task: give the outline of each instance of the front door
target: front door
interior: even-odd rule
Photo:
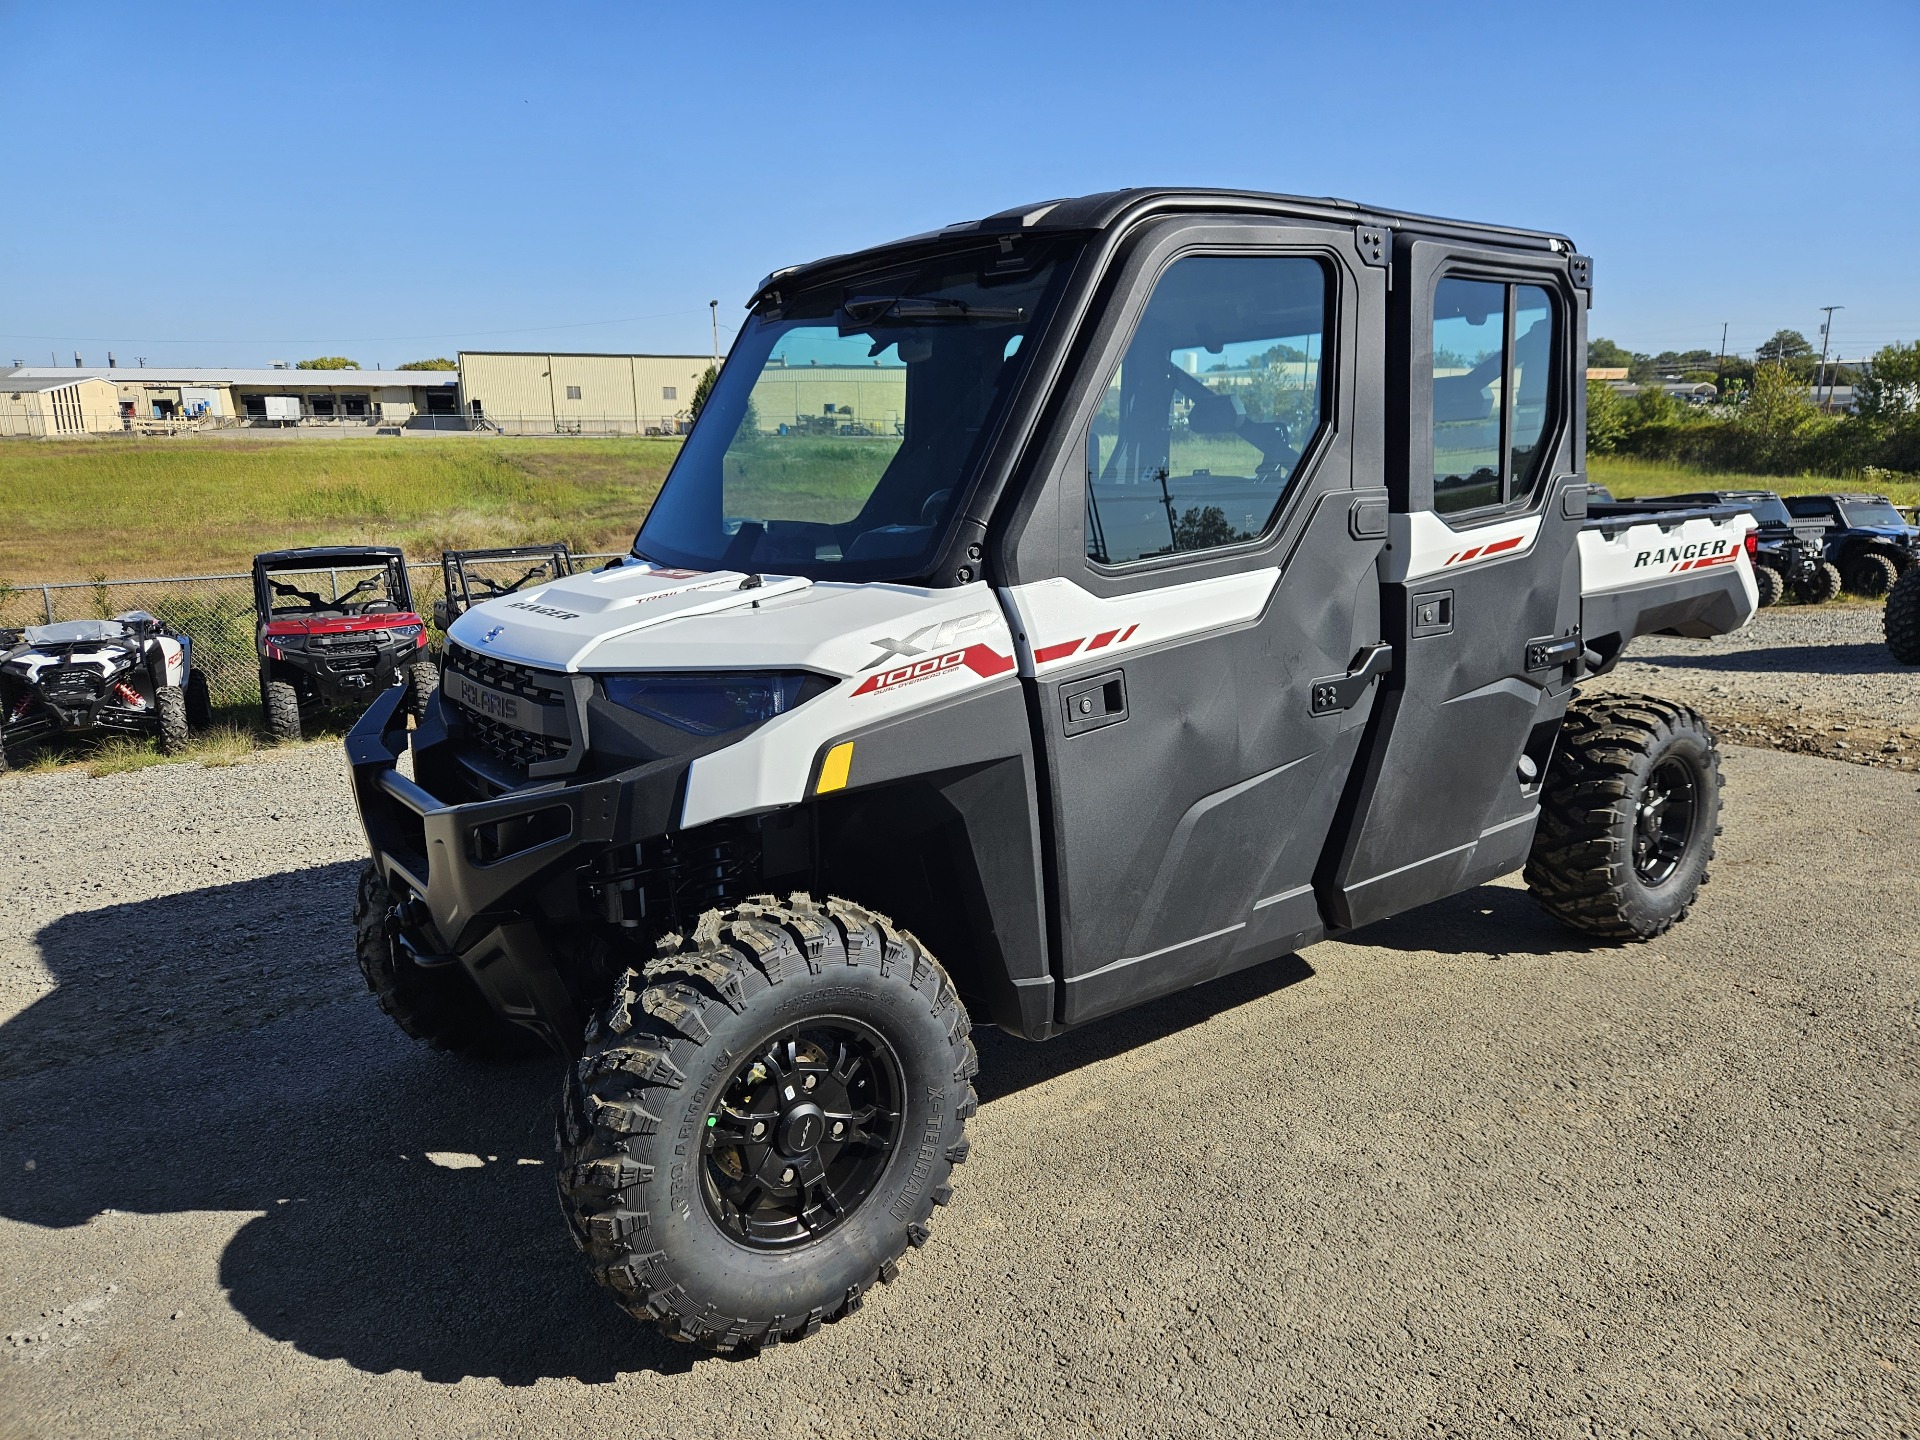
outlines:
[[[1567,703],[1579,646],[1580,582],[1577,537],[1586,512],[1572,356],[1584,353],[1584,307],[1557,253],[1530,257],[1403,239],[1396,260],[1394,325],[1406,339],[1405,430],[1393,436],[1407,468],[1393,476],[1393,540],[1384,565],[1383,612],[1401,663],[1385,685],[1343,838],[1322,876],[1330,918],[1343,927],[1365,924],[1517,868],[1524,862],[1538,810],[1538,789]]]
[[[1062,977],[1061,1023],[1074,1024],[1311,942],[1322,933],[1312,878],[1377,687],[1341,683],[1380,639],[1375,561],[1387,533],[1377,447],[1354,445],[1359,415],[1378,425],[1378,393],[1361,394],[1369,352],[1376,368],[1384,323],[1385,275],[1358,258],[1352,230],[1288,224],[1165,222],[1137,242],[1107,293],[1132,299],[1084,361],[1038,504],[1030,508],[1018,582],[1005,589],[1046,769],[1055,946]],[[1034,565],[1033,532],[1053,535],[1055,564]]]

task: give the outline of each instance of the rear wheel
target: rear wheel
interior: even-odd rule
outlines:
[[[302,738],[301,719],[297,693],[292,683],[270,680],[263,683],[263,710],[266,727],[271,737],[279,741],[297,741]]]
[[[190,739],[187,698],[183,688],[176,686],[161,686],[155,691],[155,703],[158,725],[158,748],[162,755],[173,756],[181,754],[186,748]]]
[[[1806,578],[1797,583],[1797,593],[1802,603],[1823,604],[1837,598],[1843,591],[1843,581],[1839,568],[1829,561],[1822,561],[1811,568]]]
[[[212,725],[212,711],[209,687],[203,671],[194,669],[189,672],[185,689],[186,717],[189,728],[193,730],[205,730]]]
[[[1896,563],[1886,555],[1878,552],[1869,552],[1857,556],[1849,563],[1845,573],[1847,588],[1856,595],[1873,598],[1887,594],[1899,577],[1899,569]]]
[[[1888,646],[1895,659],[1905,665],[1920,665],[1920,566],[1914,566],[1903,575],[1888,595],[1883,620]]]
[[[1780,571],[1769,565],[1755,564],[1754,569],[1758,605],[1764,608],[1776,604],[1783,596],[1786,586],[1784,577]]]
[[[1608,696],[1576,700],[1569,710],[1542,794],[1541,815],[1524,877],[1531,893],[1548,912],[1578,930],[1619,939],[1644,939],[1659,935],[1684,918],[1707,874],[1719,828],[1721,782],[1716,741],[1705,721],[1689,708],[1647,696]]]
[[[708,912],[690,941],[669,935],[658,959],[622,977],[564,1085],[560,1126],[562,1207],[597,1276],[635,1317],[656,1322],[669,1337],[724,1351],[801,1338],[854,1310],[873,1283],[892,1279],[906,1247],[926,1241],[932,1208],[949,1200],[951,1167],[967,1157],[964,1123],[978,1105],[970,1081],[978,1069],[968,1019],[943,970],[913,937],[857,905],[796,895],[784,905],[767,896],[728,912]]]
[[[538,1053],[544,1048],[533,1034],[499,1017],[459,963],[420,966],[396,938],[392,911],[397,899],[371,863],[363,870],[357,890],[354,917],[356,957],[367,986],[382,1008],[405,1034],[434,1048],[489,1059],[510,1059]]]

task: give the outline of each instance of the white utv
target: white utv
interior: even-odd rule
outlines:
[[[681,1339],[724,1350],[796,1338],[844,1315],[918,1243],[968,1149],[976,1017],[1034,1041],[1520,869],[1546,909],[1584,931],[1631,942],[1681,920],[1707,874],[1721,798],[1715,739],[1693,711],[1652,698],[1575,698],[1640,633],[1720,634],[1756,609],[1745,510],[1589,504],[1582,435],[1589,264],[1563,237],[1278,196],[1155,189],[1039,204],[770,276],[629,557],[473,607],[452,623],[438,698],[409,735],[398,691],[380,697],[347,740],[372,860],[359,891],[358,955],[374,994],[407,1032],[439,1047],[501,1054],[540,1040],[569,1059],[559,1118],[561,1200],[578,1244],[626,1309]]]

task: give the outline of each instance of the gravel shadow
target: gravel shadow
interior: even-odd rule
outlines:
[[[1645,654],[1629,650],[1624,659],[1631,663],[1677,670],[1698,670],[1731,673],[1806,673],[1826,675],[1869,675],[1911,673],[1912,668],[1896,662],[1884,644],[1812,644],[1760,647],[1685,655],[1669,654]]]
[[[1339,936],[1341,943],[1418,953],[1431,952],[1453,955],[1555,955],[1587,953],[1616,947],[1610,942],[1582,934],[1547,915],[1524,889],[1501,885],[1483,885]]]
[[[353,967],[346,905],[358,864],[340,864],[67,916],[42,930],[39,943],[61,986],[0,1029],[0,1055],[36,1054],[34,1071],[0,1081],[0,1215],[36,1226],[79,1230],[70,1245],[76,1268],[139,1266],[113,1240],[114,1213],[259,1212],[225,1242],[219,1280],[233,1308],[264,1335],[370,1373],[412,1372],[437,1383],[482,1376],[521,1386],[552,1376],[604,1384],[629,1371],[683,1372],[704,1358],[624,1316],[593,1280],[569,1240],[554,1198],[553,1116],[559,1064],[550,1058],[497,1067],[431,1053],[403,1038],[372,1002]],[[274,982],[249,965],[257,1010],[279,1009],[280,1019],[176,1038],[144,1036],[145,1050],[115,1044],[124,1024],[142,1017],[98,962],[102,936],[130,945],[157,919],[171,928],[144,960],[147,986],[164,992],[176,1018],[201,1010],[224,1014],[233,975],[210,960],[226,951],[226,929],[300,896],[300,926],[270,936]],[[92,1016],[80,1053],[49,1058],[46,1051]],[[200,1222],[226,1236],[233,1220],[212,1214]]]

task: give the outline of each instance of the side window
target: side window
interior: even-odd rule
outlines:
[[[1531,490],[1544,459],[1541,446],[1550,413],[1552,370],[1557,348],[1557,324],[1551,298],[1543,287],[1445,277],[1436,287],[1433,311],[1433,365],[1432,380],[1434,507],[1445,514],[1503,504]]]
[[[1086,442],[1086,555],[1095,562],[1114,565],[1177,553],[1208,550],[1255,539],[1271,527],[1297,474],[1302,457],[1323,423],[1326,393],[1322,370],[1331,278],[1323,262],[1307,257],[1190,257],[1177,261],[1162,275],[1090,426]]]

